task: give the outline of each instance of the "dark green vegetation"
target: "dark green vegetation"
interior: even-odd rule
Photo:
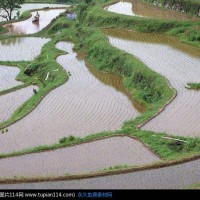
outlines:
[[[39,91],[35,94],[30,99],[17,109],[9,120],[5,122],[0,124],[0,129],[2,129],[24,117],[34,109],[42,99],[42,98],[52,90],[66,82],[68,79],[68,75],[63,69],[56,61],[56,57],[63,54],[63,52],[55,48],[55,44],[54,39],[45,45],[42,50],[41,54],[32,62],[0,62],[0,64],[4,65],[13,66],[18,66],[20,69],[20,73],[17,77],[17,80],[24,82],[24,85],[13,88],[8,91],[4,91],[4,94],[20,88],[30,85],[35,85],[39,86]],[[51,72],[47,81],[44,80],[48,72]],[[59,71],[52,71],[59,68]]]
[[[12,14],[14,10],[19,10],[17,9],[21,8],[21,4],[25,3],[24,2],[24,0],[1,0],[0,3],[0,9],[1,9],[6,12],[4,13],[6,14],[2,15],[0,13],[0,16],[4,18],[8,21],[13,19]],[[19,14],[20,13],[16,14],[19,15]]]
[[[189,89],[200,90],[200,83],[188,83],[186,87]]]
[[[168,140],[161,137],[167,135],[163,133],[157,134],[151,132],[138,130],[137,126],[149,119],[155,114],[172,98],[175,93],[169,86],[166,80],[158,74],[152,71],[142,63],[132,56],[111,46],[102,29],[103,28],[126,28],[138,30],[146,32],[158,32],[167,33],[178,28],[183,27],[193,26],[193,22],[182,22],[158,20],[145,19],[134,17],[125,16],[107,12],[102,9],[103,6],[112,1],[98,0],[85,2],[73,9],[78,13],[78,20],[74,21],[67,20],[65,16],[61,16],[47,28],[34,36],[54,38],[52,41],[45,45],[40,56],[36,60],[31,63],[5,63],[9,65],[18,65],[21,70],[20,80],[30,83],[34,83],[40,86],[40,91],[34,95],[35,100],[30,100],[27,106],[22,106],[21,110],[25,111],[35,106],[34,102],[38,103],[42,96],[54,88],[66,81],[66,74],[59,68],[61,73],[51,77],[47,83],[43,81],[50,68],[56,65],[56,68],[61,67],[55,61],[55,57],[63,53],[59,50],[55,49],[55,43],[62,41],[74,41],[76,51],[84,51],[88,62],[92,64],[97,69],[123,77],[124,85],[132,94],[135,99],[146,108],[145,112],[133,121],[126,122],[121,131],[99,133],[82,138],[77,138],[73,136],[62,138],[55,144],[48,146],[41,146],[19,152],[14,152],[8,155],[0,155],[0,157],[13,156],[29,153],[50,150],[91,141],[97,139],[115,135],[125,135],[137,138],[146,144],[158,155],[164,160],[178,159],[187,157],[200,152],[200,138],[189,138],[170,136],[176,138],[186,141],[181,143],[173,140]],[[11,119],[17,118],[23,112],[18,109]],[[27,76],[23,73],[27,64],[31,64],[26,72]],[[189,42],[187,36],[185,41]],[[194,41],[194,45],[197,45],[198,43]],[[47,53],[49,56],[49,61],[47,58]],[[59,79],[61,75],[64,79]],[[173,35],[179,36],[177,33]],[[194,23],[200,23],[198,21]]]
[[[157,33],[163,33],[174,36],[179,37],[181,41],[195,46],[200,47],[199,36],[200,38],[200,19],[197,19],[193,21],[189,21],[181,22],[173,20],[150,19],[144,18],[121,15],[109,12],[106,11],[101,8],[111,2],[112,4],[113,0],[99,0],[101,1],[97,1],[96,5],[93,7],[90,6],[88,9],[87,14],[82,16],[88,24],[87,23],[88,26],[103,27],[120,28],[131,29],[142,32]]]
[[[200,1],[198,0],[144,0],[144,1],[156,4],[158,5],[160,2],[162,5],[162,6],[179,11],[184,11],[186,13],[191,13],[197,15],[199,14],[200,8]]]

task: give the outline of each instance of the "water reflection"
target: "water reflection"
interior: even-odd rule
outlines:
[[[195,47],[184,43],[180,42],[178,38],[162,34],[144,33],[133,31],[129,31],[121,29],[115,30],[117,29],[103,29],[104,33],[110,36],[120,38],[124,40],[139,42],[148,43],[162,44],[166,44],[171,46],[176,49],[192,56],[196,57],[200,57],[200,48]]]
[[[41,30],[50,24],[51,21],[55,18],[61,13],[65,11],[65,9],[53,9],[49,10],[45,10],[39,11],[40,17],[40,21],[36,23],[31,21],[33,20],[33,16],[35,16],[37,11],[31,13],[32,15],[32,17],[24,21],[14,23],[11,25],[4,26],[8,29],[8,30],[10,33],[23,34],[31,34],[39,32]]]
[[[92,74],[93,75],[101,82],[116,89],[118,91],[122,93],[128,97],[131,101],[134,107],[140,112],[144,112],[145,110],[145,108],[136,101],[133,98],[133,97],[129,91],[127,90],[126,89],[123,84],[123,79],[121,77],[111,74],[100,71],[101,70],[96,70],[92,65],[86,62],[87,63],[85,63],[87,67]],[[81,61],[85,60],[85,56],[82,52],[82,54],[79,53],[77,57],[77,59]]]
[[[0,40],[0,45],[3,46],[7,46],[16,45],[22,42],[24,38],[18,37],[11,37],[13,38],[9,38]]]
[[[200,95],[199,91],[188,90],[185,87],[189,82],[200,83],[200,49],[181,43],[178,39],[163,35],[155,34],[137,33],[132,31],[118,30],[107,31],[110,43],[114,46],[129,53],[138,58],[149,68],[167,78],[170,84],[177,92],[177,96],[158,116],[154,118],[142,127],[143,130],[148,130],[156,132],[164,132],[170,134],[182,136],[199,137],[200,123],[199,124],[200,114],[200,109],[199,105],[200,99]]]
[[[1,40],[0,41],[0,61],[28,61],[32,60],[37,56],[39,55],[42,48],[44,44],[51,40],[49,39],[42,38],[26,37],[11,37],[13,38],[9,38]]]
[[[43,4],[33,3],[35,4],[31,3],[33,4],[25,3],[27,4],[22,4],[21,7],[23,8],[19,9],[19,10],[21,14],[26,11],[36,9],[40,9],[49,7],[50,8],[55,8],[64,7],[68,7],[71,5],[57,4],[49,4],[41,3]],[[16,16],[17,10],[14,10],[13,12],[13,16]],[[4,20],[1,16],[0,18],[0,22],[3,21],[5,21],[5,18]],[[5,14],[5,13],[2,9],[0,12],[1,14]]]
[[[117,13],[122,14],[133,16],[138,16],[147,18],[164,19],[174,20],[178,20],[182,21],[183,20],[187,20],[196,19],[196,17],[194,17],[187,15],[183,13],[178,12],[174,10],[171,10],[160,7],[155,6],[152,4],[146,2],[142,2],[138,0],[127,0],[125,1],[121,1],[106,8],[108,11]]]

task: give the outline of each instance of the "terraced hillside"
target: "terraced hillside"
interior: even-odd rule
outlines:
[[[199,18],[193,13],[187,14],[138,1],[117,3],[110,0],[92,0],[82,2],[73,8],[68,6],[38,10],[41,14],[41,19],[38,24],[33,23],[30,14],[35,14],[36,10],[28,11],[25,18],[4,24],[0,38],[0,78],[0,103],[5,106],[0,108],[2,114],[0,118],[0,163],[2,167],[0,174],[0,188],[24,187],[47,188],[54,186],[58,188],[70,187],[82,188],[79,183],[83,183],[86,188],[157,188],[180,188],[200,181],[197,177],[200,153],[199,122],[199,91],[189,87],[191,83],[199,84],[199,65],[200,61],[199,40]],[[5,185],[9,183],[44,181],[30,185]],[[68,15],[75,11],[77,15],[77,20],[70,20]],[[57,181],[61,179],[65,182],[46,183],[45,181]],[[79,182],[70,179],[85,179]],[[170,19],[165,18],[170,15]]]

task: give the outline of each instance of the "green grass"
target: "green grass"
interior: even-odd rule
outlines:
[[[198,0],[156,0],[159,2],[163,5],[167,4],[171,5],[171,9],[175,4],[175,7],[178,3],[181,7],[181,11],[182,9],[187,13],[191,13],[197,15],[198,11],[199,13],[200,5],[200,1]],[[155,1],[153,0],[144,0],[144,1],[152,3]]]
[[[29,18],[30,16],[31,18],[31,14],[30,11],[26,11],[24,12],[20,15],[19,20],[24,20]]]
[[[188,83],[187,85],[187,89],[189,89],[200,90],[200,83]]]
[[[142,123],[154,114],[171,99],[174,94],[174,92],[169,86],[167,81],[163,77],[151,70],[146,66],[131,55],[115,48],[110,45],[107,38],[101,30],[97,28],[93,28],[83,28],[78,30],[79,40],[79,44],[74,48],[78,50],[85,50],[87,57],[88,62],[92,64],[96,69],[119,76],[123,77],[123,82],[126,89],[130,91],[134,99],[146,108],[145,114],[143,114],[134,121],[132,126],[136,127],[137,125]]]
[[[198,184],[194,184],[190,186],[183,188],[181,189],[187,189],[192,190],[190,189],[195,190],[200,190],[200,183],[196,183]]]
[[[111,172],[119,170],[128,169],[129,168],[133,168],[131,166],[125,165],[116,165],[118,166],[113,166],[106,168],[102,170],[99,171],[102,172]]]
[[[146,144],[150,146],[152,150],[164,160],[170,160],[180,158],[180,154],[183,157],[198,153],[200,144],[200,139],[196,138],[171,137],[182,139],[187,141],[190,143],[177,144],[173,141],[162,139],[161,136],[166,136],[166,134],[156,134],[152,132],[137,130],[136,126],[145,121],[150,117],[171,98],[174,93],[169,87],[165,79],[156,73],[152,71],[142,63],[130,55],[112,47],[104,34],[99,28],[83,27],[72,21],[68,21],[64,16],[61,16],[47,29],[35,35],[46,36],[54,38],[52,42],[48,43],[43,49],[41,55],[32,63],[46,63],[46,54],[51,49],[52,53],[51,58],[51,62],[44,68],[46,72],[49,70],[50,64],[55,62],[55,56],[63,53],[53,47],[57,41],[61,41],[72,40],[75,44],[75,48],[78,52],[80,49],[85,51],[87,55],[87,61],[91,63],[96,69],[124,77],[124,84],[129,91],[131,91],[135,99],[146,107],[146,112],[133,121],[126,122],[123,127],[122,130],[114,132],[107,132],[90,135],[84,138],[75,138],[72,133],[71,137],[66,137],[62,138],[54,144],[47,146],[40,146],[18,152],[14,152],[10,154],[2,154],[0,157],[13,156],[21,155],[34,152],[39,152],[48,150],[52,150],[60,148],[91,141],[97,139],[120,134],[135,137],[139,139]],[[45,73],[36,70],[35,75],[43,79]],[[154,91],[152,95],[143,93],[145,87],[149,88],[149,90]],[[165,91],[158,99],[158,94],[161,89]],[[44,87],[43,84],[39,80],[41,79],[36,79],[41,86],[39,87]],[[20,79],[27,78],[23,73]],[[16,112],[15,116],[19,116],[21,114]],[[149,86],[149,81],[153,82]],[[26,105],[22,110],[26,110]],[[56,79],[50,83],[53,84]],[[49,87],[51,88],[51,85],[44,88]]]
[[[53,40],[44,45],[42,49],[41,54],[32,62],[0,62],[0,64],[2,64],[10,66],[18,66],[20,69],[20,73],[17,77],[17,80],[21,81],[25,83],[25,85],[29,85],[33,84],[39,86],[39,92],[31,97],[31,98],[18,108],[17,109],[9,120],[0,124],[0,129],[3,129],[9,125],[21,119],[29,113],[37,106],[44,96],[50,92],[50,91],[63,84],[68,80],[68,75],[65,71],[56,61],[56,57],[63,54],[64,53],[56,48],[55,49],[55,44],[54,40]],[[33,70],[33,73],[29,76],[25,75],[24,72],[27,65],[31,65],[30,66],[29,68]],[[44,82],[47,72],[51,72],[48,80]],[[22,85],[21,87],[16,88],[14,89],[18,89],[25,86]],[[55,72],[53,70],[55,69],[59,69],[59,70]],[[4,90],[4,95],[6,92],[6,90],[5,92]],[[47,60],[47,56],[48,54],[48,58]]]
[[[174,20],[152,19],[136,17],[129,16],[113,13],[103,10],[103,6],[105,6],[111,3],[115,0],[102,0],[97,2],[95,6],[91,6],[87,8],[87,14],[83,13],[81,17],[82,21],[89,26],[95,27],[116,28],[121,28],[134,30],[142,32],[155,33],[163,33],[169,35],[178,37],[181,41],[195,46],[200,47],[200,19],[193,21],[187,21],[181,22]]]
[[[131,55],[115,48],[109,44],[107,38],[100,27],[121,27],[134,28],[144,30],[151,32],[164,32],[182,23],[172,21],[162,24],[163,20],[151,20],[128,17],[122,17],[102,10],[102,3],[96,5],[87,7],[83,16],[79,18],[76,22],[67,20],[65,16],[61,16],[46,29],[34,35],[36,36],[53,38],[53,40],[45,45],[40,56],[37,57],[31,64],[32,68],[31,77],[25,76],[23,72],[26,65],[31,63],[24,62],[14,63],[1,63],[9,65],[20,66],[21,72],[18,78],[26,83],[35,83],[40,87],[40,91],[30,100],[17,110],[7,124],[1,125],[2,129],[11,123],[24,116],[35,107],[42,97],[56,87],[64,83],[68,79],[67,75],[55,61],[56,56],[61,55],[63,52],[55,48],[55,44],[59,41],[74,41],[76,51],[84,51],[87,56],[87,61],[91,64],[98,70],[117,75],[123,77],[124,86],[130,91],[135,99],[146,108],[146,111],[134,120],[125,123],[122,130],[113,132],[106,132],[95,134],[82,138],[75,138],[72,133],[70,137],[66,137],[62,138],[54,144],[47,146],[40,146],[9,154],[1,154],[0,158],[11,156],[17,156],[29,153],[38,152],[56,149],[86,142],[115,135],[125,135],[137,138],[147,145],[158,155],[164,160],[173,160],[187,157],[200,152],[200,138],[179,137],[171,136],[169,137],[180,139],[187,141],[186,143],[177,143],[176,141],[163,139],[162,136],[168,136],[164,133],[156,134],[154,132],[137,130],[137,126],[151,117],[173,97],[174,91],[168,85],[167,81],[161,76],[150,69]],[[61,74],[53,74],[48,83],[43,83],[46,73],[50,70],[58,67]],[[150,25],[145,28],[149,21]],[[153,29],[150,27],[157,24]],[[43,70],[39,68],[44,65]],[[99,13],[95,13],[99,9]],[[191,22],[183,22],[189,24]],[[49,59],[46,58],[48,54]]]
[[[33,95],[29,100],[24,103],[18,108],[14,112],[10,119],[0,124],[0,130],[3,129],[21,119],[31,112],[41,101],[48,93],[57,87],[63,84],[68,80],[69,76],[67,72],[56,62],[56,58],[61,55],[66,53],[57,49],[54,45],[59,41],[55,38],[55,34],[51,34],[45,33],[46,29],[41,32],[41,36],[39,33],[32,36],[44,37],[48,37],[53,39],[43,46],[41,53],[34,61],[30,62],[4,62],[0,61],[0,64],[5,65],[12,66],[16,66],[20,68],[20,72],[17,76],[16,80],[24,82],[24,84],[10,89],[9,90],[1,91],[0,95],[3,95],[30,85],[37,85],[39,88],[39,92]],[[63,24],[70,24],[70,21],[65,19],[67,18],[61,15],[61,16],[55,25],[56,25],[62,22],[60,27],[56,27],[59,29],[63,28]],[[48,72],[51,72],[48,81],[44,81]],[[13,35],[9,36],[1,35],[0,39],[5,38],[14,37]],[[26,73],[25,69],[27,66],[30,73]],[[52,32],[56,33],[55,32],[55,27]],[[24,16],[28,16],[28,14],[24,14]],[[52,71],[57,69],[59,71]],[[25,12],[28,13],[30,12]]]

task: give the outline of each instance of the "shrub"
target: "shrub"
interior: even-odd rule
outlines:
[[[70,142],[76,140],[77,138],[71,135],[68,137],[64,137],[59,140],[59,143],[62,144]]]

